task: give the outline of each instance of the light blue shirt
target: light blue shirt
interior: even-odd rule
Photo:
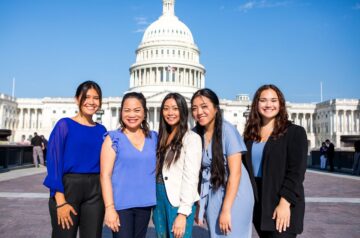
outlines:
[[[263,152],[266,142],[258,142],[254,141],[252,145],[251,153],[252,157],[252,165],[255,177],[262,177],[262,164]]]

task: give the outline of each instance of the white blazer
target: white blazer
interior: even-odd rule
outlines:
[[[178,208],[178,212],[187,216],[191,214],[193,204],[200,199],[198,192],[198,185],[202,156],[202,144],[200,136],[189,129],[185,134],[182,141],[183,144],[180,152],[180,156],[176,162],[171,164],[169,169],[166,165],[163,166],[162,171],[167,196],[171,205]]]

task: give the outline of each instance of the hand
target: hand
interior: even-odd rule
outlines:
[[[200,220],[199,217],[200,206],[197,202],[196,206],[195,219],[194,217],[195,223],[199,226],[204,226],[204,224],[201,218]]]
[[[281,198],[279,203],[275,210],[274,210],[272,219],[276,219],[276,229],[280,234],[282,231],[286,231],[286,227],[287,229],[290,225],[290,204],[286,199],[282,198]]]
[[[226,235],[231,232],[231,212],[226,210],[227,211],[222,210],[220,214],[219,221],[219,225],[221,232],[225,234]]]
[[[182,214],[179,213],[176,218],[174,222],[172,227],[172,231],[174,235],[175,238],[180,238],[184,235],[186,226],[186,216]]]
[[[63,229],[68,228],[66,229],[70,229],[70,226],[73,226],[73,222],[70,213],[73,213],[73,215],[77,215],[77,213],[73,207],[69,204],[65,204],[65,205],[58,208],[57,209],[57,215],[58,225],[61,225]]]
[[[106,208],[105,213],[104,221],[105,225],[109,227],[113,232],[117,232],[119,231],[120,223],[120,219],[118,215],[118,214],[113,206]]]

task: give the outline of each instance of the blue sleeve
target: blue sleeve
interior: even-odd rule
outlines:
[[[227,157],[236,153],[241,153],[246,152],[246,147],[245,145],[242,137],[234,126],[227,122],[224,122],[223,132],[224,138],[223,136],[223,141],[224,155],[225,153]]]
[[[64,188],[62,180],[64,172],[63,170],[64,160],[64,155],[65,143],[68,131],[68,126],[65,119],[60,119],[51,133],[48,144],[46,159],[47,157],[47,171],[48,173],[45,179],[43,184],[50,189],[50,197],[54,196],[57,191],[64,193]]]
[[[119,132],[115,131],[109,131],[105,132],[105,133],[103,137],[104,140],[106,136],[109,136],[112,142],[112,147],[116,154],[117,152],[118,154],[119,141],[120,137],[119,139]]]

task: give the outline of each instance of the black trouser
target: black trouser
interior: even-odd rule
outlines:
[[[332,155],[328,155],[329,169],[329,171],[333,172],[334,170],[334,156]]]
[[[140,207],[138,208],[132,208],[128,209],[120,210],[117,211],[119,215],[120,223],[120,227],[119,232],[113,232],[113,238],[145,238],[151,214],[151,211],[152,207]]]
[[[262,196],[262,178],[260,178],[256,177],[255,180],[257,188],[259,200],[255,202],[254,206],[253,219],[253,223],[256,230],[260,238],[295,238],[296,234],[295,233],[291,233],[287,231],[279,233],[278,231],[265,231],[261,230],[261,218],[262,210],[261,206]]]
[[[81,238],[101,238],[102,232],[104,213],[104,205],[101,193],[99,174],[65,174],[63,177],[63,182],[65,193],[65,200],[74,208],[77,213],[76,216],[70,213],[74,224],[69,230],[67,228],[63,229],[61,225],[58,225],[56,203],[54,197],[49,199],[49,209],[51,218],[52,230],[52,238],[75,238],[79,227],[79,232]]]

